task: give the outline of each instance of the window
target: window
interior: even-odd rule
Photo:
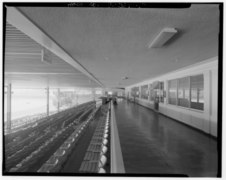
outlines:
[[[204,110],[204,78],[203,74],[200,75],[192,76],[168,81],[168,103],[171,104],[180,106],[185,107],[191,108],[193,109]]]
[[[189,107],[190,92],[189,89],[189,77],[184,77],[186,78],[182,78],[178,79],[178,105],[181,106],[185,107]]]
[[[134,87],[131,89],[131,93],[132,97],[136,97],[139,98],[139,87]]]
[[[135,93],[134,88],[131,88],[131,97],[135,97]]]
[[[168,81],[168,103],[173,105],[177,105],[177,80],[172,80]]]
[[[141,86],[141,98],[144,99],[148,99],[148,85],[143,85],[145,86]]]
[[[199,110],[203,110],[204,108],[204,79],[203,75],[198,75],[196,76],[191,76],[190,79],[191,96],[191,108],[197,109]]]
[[[153,84],[150,84],[150,100],[153,101],[154,101],[155,96],[153,86]]]
[[[159,85],[159,100],[160,102],[164,102],[164,82],[160,82]]]

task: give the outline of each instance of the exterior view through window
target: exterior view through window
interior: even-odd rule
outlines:
[[[186,107],[199,110],[204,110],[204,79],[203,74],[199,75],[198,75],[186,77],[168,81],[168,103],[174,105],[183,106],[181,107]]]

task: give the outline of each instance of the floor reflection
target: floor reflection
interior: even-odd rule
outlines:
[[[217,142],[213,139],[199,132],[173,120],[146,108],[127,101],[121,101],[115,108],[116,117],[119,134],[125,167],[126,173],[147,173],[153,174],[157,173],[178,174],[185,174],[189,176],[217,176]]]

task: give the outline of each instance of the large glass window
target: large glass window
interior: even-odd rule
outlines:
[[[132,98],[135,97],[135,92],[133,87],[131,90],[131,96]]]
[[[148,99],[148,85],[143,85],[145,86],[141,86],[141,98],[144,99]]]
[[[139,87],[133,87],[131,90],[131,95],[134,97],[139,98]]]
[[[204,108],[204,79],[203,75],[198,75],[196,76],[192,76],[190,77],[191,97],[191,108],[197,109],[199,110],[203,110]]]
[[[202,73],[201,75],[191,76],[173,80],[168,81],[168,103],[171,104],[194,109],[203,110],[204,108],[204,77]]]
[[[190,92],[189,89],[189,77],[184,77],[186,78],[182,78],[178,79],[178,105],[181,106],[185,107],[189,107]]]
[[[174,80],[169,80],[168,83],[168,103],[173,105],[177,105],[177,81],[176,79]]]
[[[155,97],[154,89],[153,88],[153,84],[150,84],[150,100],[153,101],[154,101]]]
[[[164,102],[164,82],[160,82],[159,85],[159,100],[160,102]]]

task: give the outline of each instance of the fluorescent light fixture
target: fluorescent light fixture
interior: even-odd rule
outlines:
[[[161,47],[168,41],[177,33],[179,32],[174,28],[164,28],[156,37],[151,43],[149,43],[148,47],[151,48],[159,48]]]

